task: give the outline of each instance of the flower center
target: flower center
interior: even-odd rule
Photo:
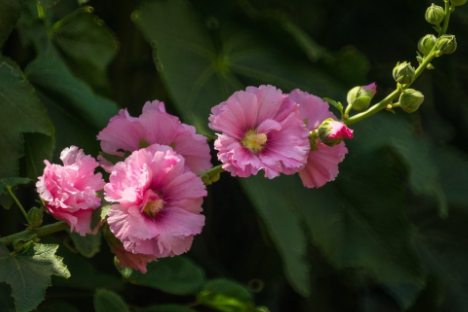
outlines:
[[[242,145],[251,151],[251,152],[256,153],[260,152],[265,146],[267,141],[267,135],[264,133],[259,133],[258,134],[256,130],[250,130],[246,132],[245,136],[241,141]]]
[[[153,218],[156,214],[164,208],[164,202],[162,199],[158,199],[156,200],[147,202],[144,208],[144,212],[148,215]]]
[[[147,190],[144,196],[143,202],[143,206],[142,211],[152,218],[154,218],[158,212],[162,210],[164,207],[165,201],[156,193],[152,190],[151,189]]]

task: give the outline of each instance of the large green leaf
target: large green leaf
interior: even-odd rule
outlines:
[[[328,76],[317,69],[306,64],[298,63],[295,59],[283,54],[272,45],[253,34],[238,29],[240,25],[223,24],[223,33],[217,35],[217,41],[192,9],[189,3],[183,0],[161,1],[145,3],[132,15],[134,20],[153,47],[156,66],[163,78],[168,90],[176,105],[186,119],[193,123],[201,131],[209,131],[206,126],[210,108],[228,98],[233,92],[244,88],[245,84],[273,84],[288,91],[297,87],[333,97],[341,87]]]
[[[13,254],[4,246],[0,244],[0,281],[5,282],[11,285],[16,308],[20,312],[27,312],[35,308],[44,298],[46,288],[51,285],[51,275],[67,278],[71,276],[67,268],[63,263],[61,258],[54,255],[59,245],[36,244],[32,242],[27,242],[18,253]]]
[[[191,260],[183,256],[179,256],[172,258],[166,258],[160,259],[156,262],[151,263],[147,265],[147,273],[143,274],[134,270],[129,278],[129,281],[135,284],[151,287],[168,293],[179,295],[188,295],[196,293],[198,291],[205,281],[204,273],[202,269]]]
[[[49,115],[56,127],[56,146],[62,149],[73,144],[82,148],[88,153],[97,153],[98,146],[98,142],[94,139],[100,129],[104,128],[107,124],[110,118],[118,113],[118,108],[115,103],[107,99],[94,94],[90,87],[82,81],[73,76],[61,60],[53,57],[42,56],[38,58],[29,64],[26,69],[26,74],[31,82],[39,90],[38,94],[42,101],[48,109]]]
[[[94,305],[96,312],[127,312],[129,311],[125,303],[121,297],[115,293],[111,291],[103,289],[98,289],[95,294],[94,299]]]
[[[25,157],[24,155],[26,173],[29,178],[34,179],[43,174],[44,166],[45,168],[44,160],[51,160],[53,153],[55,145],[54,137],[50,137],[42,134],[36,133],[28,133],[24,135],[25,145]]]
[[[40,102],[35,93],[33,88],[25,78],[18,66],[8,59],[4,57],[0,57],[0,109],[2,113],[0,115],[0,150],[2,151],[0,159],[0,177],[17,176],[19,172],[19,164],[18,160],[24,155],[24,141],[23,134],[34,132],[46,135],[51,136],[53,132],[53,128],[46,114],[45,108]],[[35,155],[28,155],[28,157],[35,157]]]
[[[0,195],[1,195],[8,191],[7,190],[8,187],[12,187],[19,184],[27,184],[31,182],[32,181],[28,178],[2,178],[4,179],[0,179]]]
[[[466,209],[462,209],[451,207],[450,214],[447,219],[440,219],[429,211],[421,214],[417,216],[416,220],[419,230],[414,243],[422,260],[424,263],[427,274],[438,276],[445,289],[445,301],[442,307],[442,311],[459,312],[468,311],[468,300],[466,294],[468,290],[468,270],[466,266],[468,259],[468,237],[466,229],[466,222],[468,215]],[[443,296],[439,291],[438,297]]]
[[[260,176],[242,180],[247,192],[260,210],[268,214],[270,210],[282,209],[287,215],[287,210],[295,211],[303,217],[312,236],[313,241],[338,268],[357,267],[365,268],[374,274],[380,282],[392,284],[411,283],[422,286],[423,281],[417,259],[410,245],[412,228],[404,215],[404,194],[389,166],[385,164],[385,156],[379,153],[346,160],[346,170],[342,169],[339,177],[334,183],[330,183],[319,189],[305,189],[297,176],[284,177],[270,181]],[[270,231],[278,236],[289,231],[289,227],[284,227],[279,217],[277,222],[271,225]]]
[[[0,48],[4,42],[8,37],[11,31],[14,27],[19,19],[22,6],[23,0],[2,0],[0,3]]]
[[[100,251],[101,243],[102,239],[101,238],[101,233],[99,232],[94,235],[88,234],[84,237],[75,232],[68,232],[73,242],[75,247],[81,255],[85,257],[90,258]]]
[[[55,45],[59,48],[72,72],[79,78],[85,81],[97,89],[106,91],[109,87],[107,79],[107,68],[116,53],[118,46],[118,41],[114,35],[97,16],[93,15],[91,7],[85,7],[77,10],[68,16],[54,24],[51,29],[50,36]]]
[[[447,202],[439,180],[439,174],[438,169],[430,153],[430,147],[427,140],[416,135],[414,127],[404,118],[400,118],[390,114],[381,113],[355,126],[355,139],[350,144],[351,153],[364,154],[383,147],[389,147],[397,154],[404,164],[408,172],[408,180],[412,190],[416,193],[432,197],[438,202],[439,213],[442,215],[447,215]]]

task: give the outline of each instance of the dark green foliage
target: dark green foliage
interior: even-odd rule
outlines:
[[[460,312],[468,310],[467,230],[468,216],[468,78],[468,8],[460,5],[452,15],[448,32],[457,35],[458,51],[434,60],[435,70],[424,73],[413,87],[423,93],[426,101],[411,116],[396,108],[396,116],[384,111],[353,126],[355,138],[347,142],[348,153],[335,180],[318,189],[304,189],[298,175],[267,180],[261,175],[247,179],[232,179],[227,172],[212,186],[203,206],[207,220],[203,233],[196,237],[189,256],[176,256],[148,264],[148,274],[113,267],[113,256],[99,234],[94,236],[60,233],[53,238],[63,262],[55,256],[56,246],[28,242],[16,255],[0,245],[0,311],[69,311],[126,312],[263,311],[262,305],[271,311],[430,312]],[[378,87],[374,102],[384,98],[395,86],[391,72],[397,61],[417,64],[414,55],[419,39],[433,30],[424,20],[427,1],[250,0],[166,0],[114,1],[2,0],[0,8],[0,205],[9,206],[5,185],[27,184],[14,191],[27,210],[38,205],[34,183],[26,184],[42,175],[44,158],[59,163],[60,150],[73,144],[96,157],[100,151],[96,135],[121,108],[127,107],[134,117],[139,115],[145,100],[164,99],[168,111],[179,115],[184,122],[195,125],[199,133],[214,135],[207,125],[211,107],[227,99],[233,92],[251,85],[272,84],[287,92],[298,88],[333,100],[331,109],[339,117],[348,89],[376,81]],[[26,229],[20,211],[13,209],[0,211],[0,236],[5,236]],[[54,278],[50,288],[50,275],[68,276],[64,262],[72,273],[70,279]],[[123,160],[116,156],[101,154],[113,163]],[[26,267],[24,284],[15,277]],[[94,216],[106,217],[109,204]],[[54,221],[45,213],[44,225]]]

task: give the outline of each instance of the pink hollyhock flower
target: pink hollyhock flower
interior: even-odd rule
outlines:
[[[338,164],[343,161],[345,156],[348,151],[343,141],[333,146],[329,146],[323,143],[320,138],[317,138],[311,142],[312,146],[308,156],[306,165],[303,169],[299,171],[299,175],[304,185],[309,188],[317,188],[322,186],[326,183],[335,179],[338,174]],[[300,104],[299,111],[306,124],[307,129],[311,131],[317,130],[326,119],[336,120],[336,117],[329,111],[329,107],[327,103],[319,98],[306,92],[296,89],[290,93],[289,97],[295,102]],[[335,127],[332,136],[342,135],[344,137],[352,137],[352,132],[348,132],[341,127]]]
[[[219,151],[218,158],[223,164],[223,168],[234,176],[247,177],[251,175],[256,175],[259,170],[264,169],[266,178],[274,178],[281,173],[292,174],[299,171],[307,161],[307,155],[310,147],[308,139],[308,132],[299,114],[298,105],[292,101],[278,89],[272,86],[260,86],[259,88],[249,87],[244,91],[236,92],[224,102],[212,108],[212,114],[209,118],[210,122],[210,128],[222,132],[214,144],[215,148]]]
[[[190,249],[194,236],[201,232],[205,218],[201,215],[203,198],[207,193],[202,180],[189,170],[185,168],[184,158],[176,153],[168,146],[155,144],[150,147],[133,152],[125,161],[116,164],[110,178],[110,182],[104,187],[106,201],[119,203],[112,205],[108,213],[108,223],[112,232],[123,244],[125,250],[137,254],[149,255],[158,258],[182,254]]]
[[[120,110],[119,114],[110,119],[109,124],[99,133],[97,137],[101,142],[101,147],[104,152],[113,155],[124,156],[123,151],[127,151],[132,152],[144,147],[154,144],[169,145],[178,153],[184,157],[186,165],[194,172],[197,173],[205,171],[212,167],[210,160],[211,159],[210,150],[205,137],[197,134],[194,127],[181,123],[177,117],[166,113],[164,103],[157,101],[145,103],[142,113],[138,118],[130,116],[126,109]],[[113,166],[101,158],[100,161],[106,171],[111,172]]]
[[[155,256],[151,255],[139,254],[135,254],[131,252],[127,251],[121,246],[114,246],[113,251],[119,261],[121,268],[127,268],[129,267],[133,269],[139,270],[143,274],[147,273],[146,264],[157,259]]]
[[[96,196],[96,192],[100,190],[104,187],[105,183],[101,176],[101,173],[94,174],[94,171],[98,164],[95,159],[88,155],[84,155],[84,151],[75,146],[72,146],[63,150],[60,157],[63,163],[63,166],[44,161],[46,165],[43,176],[41,176],[36,184],[37,190],[44,202],[47,210],[56,218],[64,221],[70,225],[70,231],[77,232],[82,236],[91,232],[90,226],[92,210],[97,209],[101,202],[100,198]]]

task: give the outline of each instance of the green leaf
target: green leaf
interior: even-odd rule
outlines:
[[[227,99],[233,92],[244,88],[246,84],[273,84],[287,91],[298,88],[319,94],[323,92],[331,96],[338,95],[337,90],[344,92],[341,87],[327,75],[309,64],[300,63],[293,57],[289,57],[264,40],[262,36],[258,36],[251,32],[244,31],[242,25],[230,26],[227,22],[223,28],[223,32],[216,35],[222,46],[222,50],[215,48],[219,43],[207,29],[205,25],[192,9],[189,2],[181,0],[167,1],[147,2],[134,12],[132,17],[154,49],[154,58],[157,69],[161,74],[169,92],[177,107],[184,117],[198,128],[200,132],[209,133],[206,120],[213,106]]]
[[[180,295],[188,295],[196,293],[201,287],[205,281],[204,273],[202,269],[191,260],[183,256],[179,256],[172,258],[166,258],[160,259],[156,262],[151,263],[147,265],[147,273],[143,274],[134,270],[129,278],[130,283],[151,287],[171,294]]]
[[[22,7],[23,1],[21,0],[2,0],[0,3],[0,48],[8,37],[10,33],[16,24],[19,18]]]
[[[88,234],[84,237],[83,237],[77,233],[73,232],[72,233],[68,232],[73,242],[75,247],[81,255],[85,257],[90,258],[100,251],[101,241],[101,234],[99,231],[97,234],[93,235]]]
[[[101,221],[105,219],[106,218],[109,211],[112,205],[110,204],[106,205],[105,205],[101,207],[101,213],[100,215]]]
[[[466,265],[468,258],[468,236],[466,233],[466,221],[468,218],[468,213],[465,208],[461,208],[451,207],[448,219],[440,219],[429,210],[418,214],[415,220],[419,230],[414,242],[414,244],[423,263],[427,274],[438,277],[445,289],[445,299],[441,311],[457,312],[468,311],[468,299],[466,296],[468,289],[468,272]],[[438,292],[432,294],[433,298],[444,296],[441,293],[440,287],[436,287]]]
[[[378,153],[346,158],[340,169],[340,174],[337,180],[319,189],[306,189],[296,175],[269,180],[259,176],[241,180],[245,189],[263,217],[282,211],[285,217],[294,212],[301,216],[311,234],[312,241],[319,247],[327,258],[338,268],[362,267],[374,274],[380,282],[392,284],[410,283],[420,286],[423,282],[422,275],[417,258],[410,245],[413,229],[404,214],[404,193],[390,167],[386,164],[382,154]],[[275,223],[268,224],[273,235],[279,237],[288,235],[291,227],[282,223],[282,218],[278,216]],[[302,272],[305,276],[308,271],[304,268]],[[277,245],[280,251],[286,242],[282,245]]]
[[[19,171],[19,164],[18,160],[24,155],[24,141],[23,134],[34,132],[46,135],[51,136],[53,132],[53,128],[48,118],[44,107],[36,96],[32,87],[24,77],[23,74],[16,64],[4,57],[0,57],[0,109],[2,112],[0,115],[0,149],[2,152],[2,156],[0,164],[0,177],[17,176]]]
[[[53,136],[47,136],[42,134],[36,133],[28,133],[24,135],[25,147],[25,160],[26,172],[28,177],[35,180],[38,177],[43,175],[43,171],[45,167],[44,160],[51,160],[53,153],[55,145],[55,140]]]
[[[115,293],[111,291],[103,289],[98,289],[95,294],[94,299],[94,305],[96,312],[127,312],[129,311],[125,303],[121,297]]]
[[[408,174],[408,179],[411,189],[417,194],[425,195],[433,198],[437,202],[440,215],[443,216],[447,214],[447,201],[439,180],[439,171],[436,164],[431,156],[430,147],[426,139],[417,137],[414,128],[406,119],[385,114],[381,114],[356,125],[355,130],[358,135],[355,140],[350,141],[351,149],[361,154],[365,154],[383,147],[389,147],[400,159],[406,167]]]
[[[44,298],[46,288],[51,285],[51,275],[54,275],[66,278],[70,278],[70,273],[60,257],[54,255],[59,245],[36,244],[32,242],[27,242],[18,253],[13,254],[4,246],[0,244],[0,281],[6,282],[11,285],[16,308],[20,312],[27,312],[35,308]]]
[[[79,254],[71,252],[68,248],[60,248],[57,253],[66,260],[68,268],[71,274],[70,279],[54,279],[53,282],[54,286],[63,288],[63,287],[82,290],[89,290],[94,291],[96,288],[113,286],[113,289],[118,289],[121,279],[115,276],[97,270],[91,261],[83,257]]]
[[[117,114],[118,108],[115,103],[107,99],[94,94],[90,87],[80,80],[72,75],[63,63],[58,59],[44,56],[36,59],[27,66],[26,70],[26,74],[31,82],[39,90],[38,94],[42,101],[46,105],[49,114],[56,127],[56,144],[58,148],[56,152],[59,153],[62,149],[71,145],[75,145],[92,154],[97,153],[100,144],[94,139],[98,131],[106,126],[110,118]]]
[[[143,309],[137,310],[137,312],[196,312],[196,310],[194,310],[185,306],[181,305],[170,304],[167,304],[163,305],[158,305],[147,307]]]
[[[466,194],[468,183],[468,157],[456,149],[447,147],[434,146],[431,150],[431,156],[432,154],[439,168],[439,176],[441,185],[449,203],[461,207],[468,207],[468,197]]]
[[[52,40],[62,53],[69,67],[75,76],[87,82],[98,90],[107,92],[109,85],[107,77],[107,67],[116,54],[118,46],[118,42],[115,36],[97,16],[93,15],[91,7],[84,7],[77,10],[63,19],[55,23],[51,29],[50,36]]]
[[[230,312],[255,312],[257,310],[253,304],[253,299],[251,294],[244,286],[232,281],[224,279],[215,279],[207,282],[197,296],[197,301],[201,304],[219,311]]]
[[[2,309],[2,312],[16,312],[15,309],[13,298],[11,296],[11,288],[8,284],[4,283],[0,283],[0,301]]]
[[[16,177],[14,178],[6,178],[0,179],[0,195],[6,193],[7,189],[7,187],[12,187],[16,185],[23,184],[27,184],[31,182],[32,181],[28,178],[24,178]]]
[[[341,103],[326,97],[324,97],[323,100],[334,106],[334,107],[338,109],[341,114],[343,114],[343,105]]]

